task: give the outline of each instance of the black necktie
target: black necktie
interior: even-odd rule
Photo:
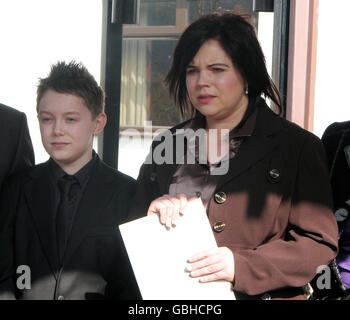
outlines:
[[[58,254],[59,260],[61,264],[62,261],[68,237],[69,229],[68,222],[69,216],[72,212],[73,207],[71,202],[70,191],[73,184],[78,182],[74,176],[65,175],[63,178],[58,181],[58,186],[60,190],[60,201],[56,215],[55,224],[56,222],[56,234]]]

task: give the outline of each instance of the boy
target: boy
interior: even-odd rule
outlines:
[[[82,64],[60,62],[53,66],[48,77],[40,80],[37,92],[37,110],[42,142],[50,157],[47,162],[39,165],[12,179],[3,193],[0,214],[0,297],[5,298],[34,299],[98,299],[102,298],[129,299],[139,298],[136,284],[117,225],[125,221],[130,198],[134,191],[134,180],[104,164],[92,149],[93,137],[102,131],[106,123],[106,116],[104,112],[104,92]]]

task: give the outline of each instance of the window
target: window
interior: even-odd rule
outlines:
[[[158,126],[169,126],[179,121],[179,117],[173,102],[169,99],[166,88],[163,81],[165,77],[171,61],[171,55],[175,47],[176,40],[169,38],[128,38],[123,40],[122,63],[120,126],[143,126],[145,121],[152,121],[153,125]]]
[[[161,1],[147,0],[145,1],[141,1],[140,6],[140,21],[139,26],[174,26],[176,23],[176,0],[165,0]]]
[[[251,0],[209,0],[188,0],[188,15],[189,21],[193,21],[195,19],[199,16],[205,14],[219,10],[233,10],[244,13],[248,13],[252,15],[256,18],[258,18],[258,15],[252,11],[253,5],[253,1]]]

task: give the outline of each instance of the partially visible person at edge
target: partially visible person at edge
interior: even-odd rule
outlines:
[[[17,172],[25,169],[34,165],[34,153],[26,119],[26,115],[24,113],[0,103],[0,136],[1,140],[0,149],[0,190],[1,190],[3,183],[8,177]]]
[[[325,153],[321,141],[311,133],[284,119],[269,108],[265,101],[267,97],[281,114],[282,107],[279,93],[267,71],[263,53],[248,17],[230,12],[207,14],[199,18],[186,29],[178,41],[166,81],[182,117],[190,115],[190,119],[170,129],[173,139],[170,148],[176,150],[172,163],[158,164],[160,159],[155,159],[157,147],[168,141],[160,136],[154,140],[147,160],[141,167],[137,181],[137,191],[130,213],[136,218],[142,214],[160,214],[160,223],[168,227],[181,223],[181,213],[192,197],[201,197],[218,245],[203,252],[193,252],[188,269],[191,277],[197,278],[202,282],[225,280],[231,282],[237,299],[306,299],[305,287],[316,274],[319,266],[328,264],[337,254],[337,226],[332,211],[332,198]],[[182,158],[175,146],[177,137],[183,133],[178,129],[206,130],[217,129],[218,145],[224,140],[224,128],[228,133],[228,153],[219,155],[209,142],[206,165],[200,162],[208,141],[192,145],[196,139],[187,138],[187,145],[192,144]],[[225,167],[225,160],[229,170],[224,174],[217,169]],[[192,157],[196,160],[194,164],[185,160]]]
[[[333,123],[327,127],[321,139],[325,147],[328,163],[334,202],[334,210],[340,235],[339,240],[339,253],[336,260],[343,283],[350,294],[350,121],[346,121],[344,122],[337,122]]]

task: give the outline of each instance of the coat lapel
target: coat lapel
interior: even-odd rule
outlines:
[[[159,191],[161,195],[169,193],[169,188],[171,181],[171,179],[179,165],[184,162],[184,152],[178,153],[176,144],[180,141],[185,141],[185,135],[184,131],[176,131],[177,127],[167,131],[165,135],[166,139],[164,142],[156,143],[156,147],[152,148],[153,152],[152,161],[153,161],[151,177],[155,175],[156,180],[158,181]],[[153,165],[159,163],[154,159],[160,152],[155,150],[159,147],[161,151],[169,147],[169,144],[172,149],[172,153],[170,157],[172,159],[171,163],[166,163],[159,165]],[[184,150],[182,148],[187,148],[184,144],[181,149],[181,147],[178,146],[180,150]],[[159,140],[159,136],[157,139]]]
[[[235,178],[269,153],[281,143],[283,138],[277,133],[283,129],[280,117],[273,112],[265,103],[264,99],[257,99],[257,107],[258,111],[255,129],[252,136],[245,141],[240,148],[236,156],[230,161],[228,172],[219,180],[218,187]],[[157,170],[156,174],[159,185],[160,194],[165,194],[169,192],[169,185],[172,177],[178,166],[178,155],[175,156],[176,161],[172,164],[156,166]],[[175,143],[176,145],[175,132],[173,135],[174,152],[176,152]]]
[[[48,177],[49,172],[48,167],[48,162],[38,166],[31,174],[32,178],[24,187],[24,193],[29,211],[33,218],[44,253],[55,276],[57,271],[58,263],[55,228],[53,216],[52,197],[51,188]]]
[[[169,187],[171,183],[171,179],[175,172],[178,166],[178,164],[175,163],[171,164],[164,164],[160,166],[157,166],[157,174],[156,172],[159,189],[161,195],[170,193],[169,192]]]
[[[238,176],[265,156],[278,146],[283,140],[283,136],[277,134],[283,129],[280,117],[272,112],[265,103],[260,102],[255,129],[251,137],[250,137],[243,143],[235,157],[230,160],[228,173],[221,178],[218,184],[217,188]]]

